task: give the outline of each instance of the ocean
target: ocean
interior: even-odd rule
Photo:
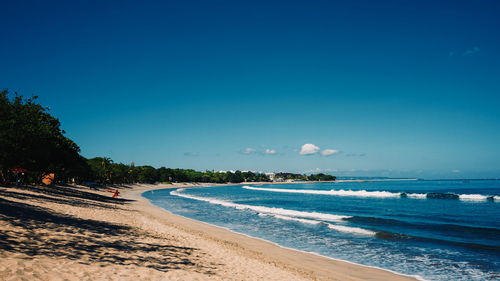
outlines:
[[[500,280],[500,181],[490,180],[420,180],[416,181],[391,181],[244,185],[146,191],[143,196],[156,205],[178,215],[226,228],[233,231],[269,241],[285,247],[364,265],[377,267],[416,277],[425,280]]]

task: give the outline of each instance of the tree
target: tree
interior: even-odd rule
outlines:
[[[131,179],[130,174],[131,167],[125,164],[120,163],[118,164],[112,163],[110,169],[111,175],[110,179],[111,183],[118,184],[128,183],[132,183]]]
[[[171,182],[172,180],[172,176],[171,169],[166,168],[164,167],[160,167],[157,171],[158,176],[158,180],[161,182]]]
[[[328,175],[321,173],[317,174],[310,174],[312,175],[308,176],[308,180],[313,181],[332,181],[336,180],[336,177],[331,175]]]
[[[137,167],[139,171],[138,176],[138,180],[139,182],[150,183],[154,183],[158,180],[157,173],[155,168],[151,166],[139,166],[141,167]]]
[[[111,183],[112,173],[112,169],[111,167],[113,162],[110,158],[106,157],[94,157],[96,158],[88,159],[87,162],[90,168],[90,173],[89,178],[93,179],[100,183],[101,184]]]
[[[48,113],[48,109],[36,103],[37,96],[27,99],[16,94],[11,100],[8,95],[8,90],[3,90],[0,94],[0,180],[6,181],[9,174],[9,169],[18,166],[31,171],[33,178],[38,179],[45,173],[55,173],[58,179],[64,180],[70,177],[82,176],[86,168],[84,159],[79,154],[80,148],[71,140],[64,136],[64,131],[60,129],[60,121]]]

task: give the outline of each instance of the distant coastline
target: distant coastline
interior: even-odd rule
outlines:
[[[400,179],[361,179],[343,180],[337,180],[333,182],[375,182],[394,181],[416,181],[420,179],[414,178],[402,178]]]

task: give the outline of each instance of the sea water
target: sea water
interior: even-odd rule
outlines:
[[[150,191],[142,194],[154,204],[176,214],[222,227],[241,233],[270,241],[282,246],[369,266],[373,266],[429,280],[500,280],[500,181],[489,180],[443,181],[418,180],[414,181],[392,181],[278,184],[270,185],[242,185]]]

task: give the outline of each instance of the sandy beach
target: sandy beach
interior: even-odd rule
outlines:
[[[379,269],[362,266],[280,247],[268,242],[232,232],[228,230],[178,216],[150,204],[141,194],[146,190],[191,186],[186,184],[170,185],[135,185],[119,188],[120,194],[118,199],[111,198],[111,193],[104,191],[94,191],[84,187],[22,187],[14,188],[0,187],[0,280],[390,280],[416,280],[412,278]]]

